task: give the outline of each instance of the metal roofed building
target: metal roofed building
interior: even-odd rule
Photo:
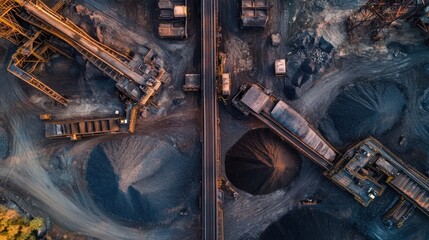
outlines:
[[[183,90],[186,91],[199,91],[201,83],[200,74],[186,74],[185,77],[185,83],[183,86]]]
[[[336,159],[336,154],[334,150],[328,145],[326,140],[322,139],[309,125],[307,121],[298,113],[288,105],[284,102],[280,100],[271,111],[270,115],[283,126],[290,131],[300,138],[301,140],[314,149],[320,154],[328,161],[332,162]]]
[[[161,21],[158,27],[158,33],[161,38],[187,38],[188,34],[188,28],[187,24],[188,18],[188,11],[187,0],[158,0],[158,7],[160,11],[159,14],[159,18]]]
[[[185,24],[181,22],[173,23],[169,22],[171,23],[160,23],[158,29],[159,36],[162,38],[183,38],[187,36],[186,30],[186,26]]]
[[[183,5],[184,6],[180,5],[181,6],[177,5],[176,5],[175,7],[174,5],[174,11],[173,9],[174,15],[174,17],[177,18],[186,18],[187,16],[187,6]]]
[[[264,92],[261,88],[256,85],[252,85],[248,90],[243,96],[240,101],[255,112],[260,113],[265,106],[266,104],[269,100],[270,96]]]
[[[265,27],[268,20],[268,11],[269,7],[268,0],[242,0],[241,18],[243,27]]]

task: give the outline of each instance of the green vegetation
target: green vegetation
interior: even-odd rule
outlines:
[[[7,208],[4,206],[0,205],[0,240],[29,240],[36,239],[37,231],[44,226],[44,222],[42,218],[38,217],[34,218],[30,220],[27,218],[19,214],[16,210]]]

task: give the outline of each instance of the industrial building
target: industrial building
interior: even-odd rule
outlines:
[[[398,226],[402,225],[411,213],[410,206],[414,206],[429,217],[429,178],[405,163],[374,138],[369,137],[351,147],[343,155],[336,151],[327,141],[317,134],[303,117],[283,101],[272,95],[270,91],[256,84],[242,86],[233,100],[233,104],[245,114],[251,114],[264,123],[277,134],[316,163],[325,170],[324,175],[332,181],[353,195],[357,201],[366,206],[381,196],[388,185],[403,197],[404,203],[387,214],[384,220],[389,219]]]
[[[158,28],[158,32],[161,37],[164,38],[179,38],[186,37],[187,35],[186,30],[186,26],[180,22],[175,22],[171,23],[160,23]]]
[[[354,195],[356,200],[360,202],[362,205],[367,206],[377,197],[381,196],[386,187],[378,183],[378,179],[381,177],[377,171],[375,171],[371,168],[369,163],[374,161],[375,152],[366,145],[364,144],[358,144],[358,145],[348,150],[339,161],[329,175],[330,179]]]
[[[411,203],[407,201],[402,197],[397,200],[393,206],[383,215],[383,222],[387,228],[392,228],[390,227],[395,226],[398,228],[402,227],[402,226],[407,219],[411,216],[415,208]]]
[[[269,5],[268,0],[242,0],[241,7],[241,19],[242,27],[260,27],[264,28],[265,27],[268,20],[268,13]]]
[[[2,35],[7,39],[13,42],[17,39],[21,39],[20,43],[23,43],[13,57],[9,68],[13,74],[62,104],[65,104],[65,100],[58,97],[59,94],[45,87],[43,83],[31,74],[37,65],[48,61],[48,56],[59,51],[55,44],[42,37],[46,34],[53,36],[65,42],[77,50],[86,59],[93,64],[108,76],[117,82],[116,87],[127,96],[137,102],[144,105],[163,83],[169,82],[171,77],[165,70],[154,52],[150,51],[143,57],[136,54],[132,56],[120,53],[101,43],[91,37],[82,29],[56,12],[63,6],[64,2],[60,1],[58,6],[51,8],[39,1],[35,2],[20,0],[10,0],[2,2],[1,9],[3,12],[1,20],[5,28]],[[25,29],[19,24],[18,18],[34,28],[29,29]],[[35,44],[42,47],[35,47]],[[38,60],[33,62],[33,58]],[[41,49],[36,52],[35,49]],[[48,53],[43,55],[40,53]]]
[[[428,178],[401,160],[374,138],[369,137],[348,150],[329,173],[330,179],[338,184],[353,194],[357,200],[366,206],[377,197],[381,196],[387,184],[424,213],[429,216],[429,182]]]
[[[293,144],[302,144],[305,149],[300,149],[305,154],[307,150],[313,153],[311,157],[320,165],[324,168],[328,169],[337,157],[337,153],[335,149],[313,129],[303,117],[283,101],[274,96],[268,91],[259,85],[254,84],[250,85],[243,85],[241,88],[239,93],[233,98],[233,104],[244,113],[247,114],[251,113],[253,115],[264,122],[284,138],[282,135],[293,135]]]
[[[101,43],[90,36],[81,28],[58,13],[69,1],[59,1],[51,8],[40,1],[8,0],[0,3],[0,36],[17,45],[18,49],[13,55],[8,67],[9,72],[45,94],[62,105],[67,105],[68,100],[45,84],[34,75],[34,71],[41,64],[47,63],[53,54],[60,54],[71,58],[57,46],[58,42],[64,42],[71,46],[87,60],[116,82],[117,89],[127,98],[133,101],[134,108],[131,112],[131,116],[137,118],[137,113],[140,108],[146,105],[163,84],[169,83],[171,76],[164,68],[163,63],[151,48],[141,55],[135,54],[131,52],[126,54],[117,51]],[[92,131],[73,131],[72,124],[68,127],[59,123],[55,128],[48,124],[46,128],[48,137],[53,132],[57,135],[70,135],[76,139],[80,138],[74,136],[76,132],[80,132],[84,135],[94,135]],[[115,125],[109,121],[108,127],[97,130],[97,134],[117,131]],[[133,130],[136,119],[129,119],[131,133]],[[187,10],[179,8],[175,10],[181,17]]]
[[[286,60],[284,59],[279,59],[275,60],[274,69],[275,67],[275,75],[278,76],[285,76],[286,72]]]
[[[185,83],[183,86],[183,90],[186,91],[199,91],[201,87],[201,81],[200,74],[186,74],[185,77]]]
[[[160,12],[159,16],[160,22],[158,28],[158,33],[161,38],[188,38],[188,27],[187,23],[188,19],[188,11],[187,0],[182,1],[170,0],[159,0],[158,4],[159,12]]]

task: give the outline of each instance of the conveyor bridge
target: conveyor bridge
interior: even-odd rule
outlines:
[[[375,139],[370,137],[349,148],[343,155],[339,153],[327,141],[317,134],[301,116],[284,102],[273,95],[261,86],[254,84],[246,84],[241,87],[239,93],[233,98],[233,104],[245,114],[251,114],[266,125],[282,138],[322,168],[326,177],[355,196],[355,199],[365,206],[369,205],[373,200],[382,195],[387,184],[424,213],[429,216],[429,178],[401,160]]]
[[[32,32],[25,29],[18,23],[17,18],[19,18],[32,26],[36,27],[42,31],[62,40],[74,48],[86,59],[93,64],[108,76],[117,82],[116,87],[125,95],[137,103],[139,107],[143,106],[148,103],[149,99],[156,93],[163,83],[169,82],[171,78],[162,65],[162,63],[157,57],[155,53],[151,50],[144,56],[123,54],[101,43],[90,36],[82,29],[68,19],[57,13],[62,8],[70,1],[68,0],[59,1],[56,5],[50,8],[39,0],[5,0],[0,5],[0,36],[16,44],[22,44],[32,40]],[[51,89],[45,91],[46,87],[36,87],[44,85],[34,75],[31,82],[37,82],[37,84],[33,84],[25,78],[23,80],[40,90],[53,99],[63,104],[67,103],[67,99],[58,97],[59,94]],[[15,57],[15,71],[18,67],[23,71],[29,70],[16,63]],[[18,74],[14,73],[14,75],[19,77],[27,74]],[[47,62],[46,57],[39,62]],[[24,59],[30,55],[20,58]]]

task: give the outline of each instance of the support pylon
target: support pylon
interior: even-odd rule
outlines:
[[[29,39],[27,32],[23,27],[19,25],[14,15],[13,16],[13,11],[19,6],[12,0],[5,0],[0,2],[0,38],[6,39],[14,44],[18,45],[27,39]]]
[[[416,0],[369,0],[366,4],[359,9],[350,16],[347,21],[349,36],[351,41],[358,39],[366,33],[374,34],[384,28],[388,27],[393,22],[400,19],[407,20],[420,13],[423,6],[422,1]]]

